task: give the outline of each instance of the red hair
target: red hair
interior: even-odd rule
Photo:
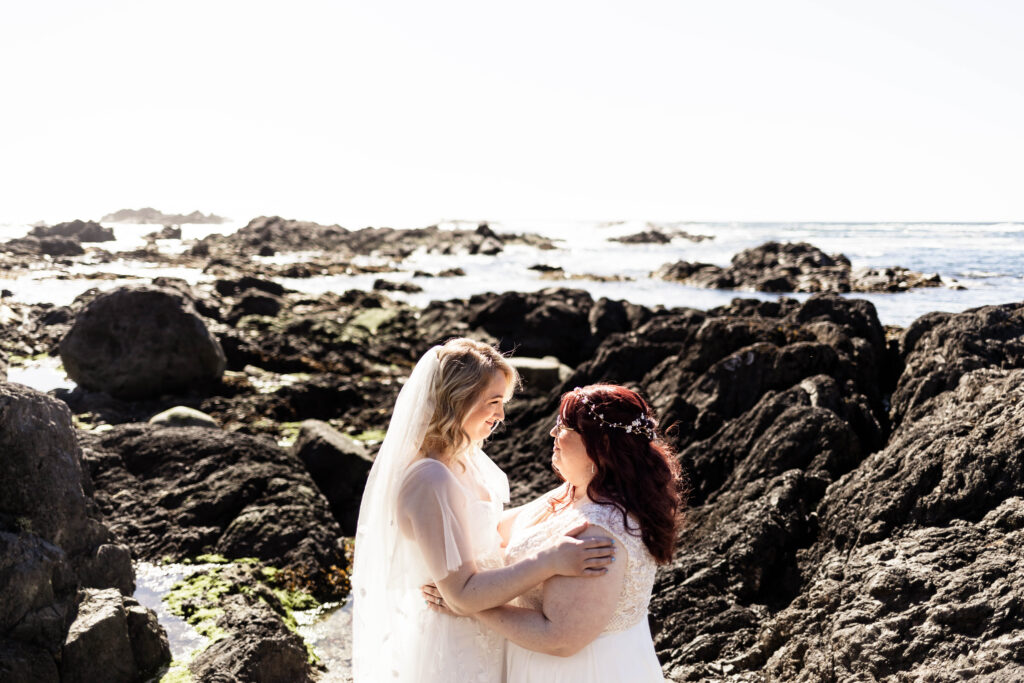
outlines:
[[[594,384],[563,394],[559,408],[559,416],[563,424],[579,433],[596,471],[587,489],[587,496],[594,502],[613,505],[621,511],[625,528],[641,538],[656,561],[663,564],[671,560],[680,518],[684,485],[681,469],[672,451],[660,435],[652,410],[645,400],[635,392],[615,384]],[[641,431],[624,429],[639,418],[654,438]],[[573,493],[572,489],[552,502],[553,506],[570,503]],[[640,525],[631,524],[628,515],[632,515]]]

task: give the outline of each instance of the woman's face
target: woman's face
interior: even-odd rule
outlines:
[[[594,463],[588,455],[582,438],[579,433],[563,425],[559,419],[550,433],[554,440],[552,464],[565,480],[579,489],[585,489],[594,475]]]
[[[504,419],[504,403],[508,384],[504,374],[496,370],[488,384],[474,402],[462,423],[462,428],[473,442],[481,441],[490,435],[497,423]]]

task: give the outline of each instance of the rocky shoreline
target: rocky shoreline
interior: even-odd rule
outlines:
[[[205,269],[210,281],[197,287],[168,277],[103,293],[88,291],[69,306],[4,304],[0,365],[40,354],[59,354],[78,388],[43,394],[0,380],[0,606],[0,680],[89,680],[79,643],[116,641],[127,667],[117,680],[138,681],[169,661],[150,613],[131,603],[131,561],[191,561],[212,553],[241,567],[207,575],[207,589],[184,602],[183,615],[216,630],[220,639],[179,672],[196,680],[312,680],[322,675],[289,625],[289,602],[343,600],[360,489],[401,383],[423,350],[452,335],[471,335],[536,362],[487,451],[509,475],[516,503],[554,486],[548,432],[559,394],[578,385],[607,379],[632,386],[649,397],[694,485],[684,533],[672,563],[660,569],[651,610],[652,633],[666,674],[673,681],[1008,680],[1024,676],[1022,594],[1024,507],[1024,302],[923,316],[905,329],[882,327],[870,302],[819,293],[804,301],[739,299],[712,310],[649,308],[565,288],[480,295],[413,308],[375,290],[309,296],[284,289],[253,254],[334,246],[298,268],[351,267],[354,256],[435,248],[467,253],[535,237],[498,235],[482,228],[452,235],[431,230],[368,232],[258,218],[236,236],[203,240],[177,259]],[[760,270],[764,282],[778,276],[769,263]],[[96,621],[117,625],[105,631],[85,627]]]

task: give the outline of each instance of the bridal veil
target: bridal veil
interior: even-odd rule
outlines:
[[[386,681],[393,656],[402,654],[391,652],[395,644],[396,615],[400,614],[399,600],[404,586],[405,562],[401,552],[397,499],[407,468],[416,459],[435,407],[434,390],[440,364],[439,356],[440,346],[434,346],[422,356],[400,392],[384,439],[370,472],[362,498],[357,526],[352,579],[353,617],[353,673],[356,681]]]

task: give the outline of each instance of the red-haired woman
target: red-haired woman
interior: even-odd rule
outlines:
[[[646,682],[664,680],[648,628],[647,613],[657,564],[668,562],[672,556],[681,504],[680,467],[658,433],[657,423],[648,404],[637,393],[618,385],[598,384],[575,389],[562,397],[557,420],[551,432],[554,439],[552,463],[565,484],[518,510],[505,553],[509,563],[536,551],[586,519],[592,533],[611,535],[619,540],[616,561],[605,575],[595,578],[552,577],[507,605],[473,615],[510,640],[507,656],[508,683]]]

